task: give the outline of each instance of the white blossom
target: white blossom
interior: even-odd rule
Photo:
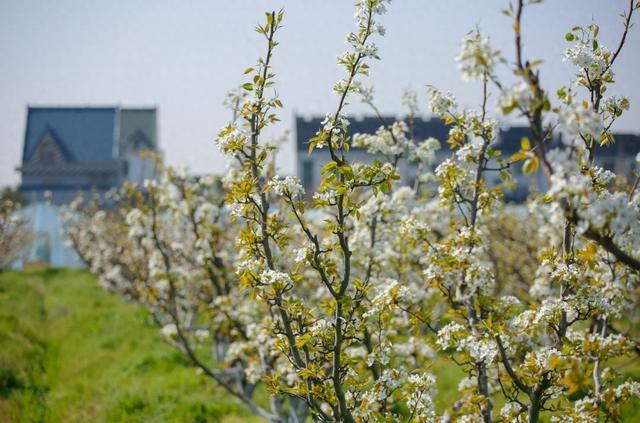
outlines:
[[[200,342],[204,342],[205,341],[209,338],[210,334],[208,330],[206,329],[197,329],[194,333],[195,338]]]
[[[497,106],[507,113],[511,110],[517,108],[527,110],[530,108],[534,98],[529,85],[524,82],[520,82],[507,89],[503,90],[497,100]]]
[[[304,189],[301,184],[299,178],[296,176],[288,176],[282,179],[275,177],[269,182],[269,185],[273,190],[276,194],[282,196],[287,195],[293,198],[300,197],[304,196]]]
[[[177,334],[178,332],[176,324],[171,323],[162,327],[161,332],[162,335],[167,338],[173,338],[178,335]]]
[[[433,87],[428,87],[427,91],[430,97],[430,108],[433,114],[440,116],[444,115],[456,107],[456,103],[455,99],[451,93],[444,94]]]
[[[268,269],[263,271],[260,275],[260,282],[266,285],[270,285],[277,284],[281,286],[287,286],[293,283],[290,276],[286,273],[274,270]]]
[[[603,47],[599,47],[595,49],[589,44],[581,42],[578,42],[573,46],[566,49],[563,55],[563,60],[569,61],[582,70],[586,72],[591,80],[602,77],[605,72],[608,71],[608,62],[607,57],[611,57],[609,50]]]
[[[221,153],[229,153],[235,150],[242,149],[246,143],[247,139],[247,136],[241,132],[238,128],[233,125],[227,125],[221,129],[218,136],[215,141],[215,143]]]
[[[423,164],[427,165],[431,165],[435,161],[436,157],[436,151],[440,149],[441,146],[439,141],[435,138],[429,137],[417,146],[413,151],[413,159]]]
[[[587,137],[591,137],[599,141],[601,135],[604,129],[601,117],[592,107],[585,102],[572,103],[572,104],[561,110],[559,118],[562,126],[570,135],[575,136],[581,135]]]
[[[456,58],[458,62],[458,66],[462,74],[463,79],[468,80],[477,79],[490,74],[494,66],[497,53],[491,49],[490,42],[488,37],[482,37],[479,32],[470,32],[463,40],[459,54]]]

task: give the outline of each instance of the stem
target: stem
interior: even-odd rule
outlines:
[[[637,259],[628,254],[615,244],[612,237],[607,235],[602,235],[590,228],[583,234],[587,238],[597,243],[607,251],[615,256],[617,260],[618,260],[626,265],[636,272],[640,272],[640,260]]]
[[[548,180],[553,172],[551,166],[546,157],[544,146],[545,139],[542,122],[542,114],[545,98],[545,94],[540,85],[539,75],[534,73],[527,63],[523,65],[522,52],[521,27],[521,22],[524,5],[524,0],[518,0],[518,4],[514,26],[515,33],[516,55],[516,62],[518,71],[527,83],[532,91],[534,98],[531,110],[525,111],[525,115],[529,121],[533,136],[537,146],[536,152],[545,172]]]
[[[516,386],[521,390],[529,395],[531,392],[531,388],[526,385],[517,375],[514,370],[506,354],[506,351],[502,343],[500,336],[496,335],[495,339],[499,350],[502,362],[509,376]]]
[[[486,163],[486,154],[490,141],[483,126],[483,133],[482,132],[483,143],[478,158],[478,162],[474,186],[474,194],[471,203],[470,217],[468,225],[473,233],[475,232],[478,210],[479,212],[478,204],[481,191],[482,176]],[[484,423],[490,423],[492,420],[491,412],[493,407],[489,392],[486,362],[483,361],[476,364],[478,389],[478,392],[487,399],[487,403],[481,408]],[[469,297],[467,307],[467,311],[472,332],[475,336],[479,334],[479,330],[477,326],[478,320],[474,298],[475,294]],[[484,126],[486,115],[486,104],[488,96],[487,89],[487,75],[485,74],[483,81],[483,95],[481,123]],[[473,239],[469,249],[470,255],[473,250],[474,245]]]

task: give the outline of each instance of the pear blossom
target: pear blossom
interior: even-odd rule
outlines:
[[[177,336],[178,330],[177,332],[177,327],[175,324],[171,323],[166,325],[162,327],[161,331],[162,335],[166,337],[167,338],[173,338],[173,337]]]
[[[456,57],[463,79],[468,80],[477,79],[491,73],[495,63],[498,53],[492,50],[490,45],[490,41],[488,37],[483,37],[478,31],[469,33],[462,43],[459,55]]]
[[[560,116],[560,123],[565,130],[572,136],[576,136],[580,135],[593,138],[599,140],[604,128],[600,115],[594,111],[592,107],[584,103],[581,102],[577,103],[573,103],[561,111]]]
[[[456,108],[456,101],[452,94],[448,93],[444,94],[433,87],[428,87],[427,91],[430,97],[430,108],[433,114],[438,115],[443,115],[452,109]]]
[[[280,196],[287,195],[293,198],[300,197],[304,195],[304,189],[301,184],[299,178],[296,176],[288,176],[283,179],[276,177],[270,181],[270,185],[275,193]]]
[[[534,98],[530,88],[525,82],[520,82],[509,88],[502,91],[496,102],[497,106],[503,110],[507,114],[512,110],[518,108],[523,110],[527,110],[530,108]]]

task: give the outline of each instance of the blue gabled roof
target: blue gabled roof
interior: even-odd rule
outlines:
[[[75,162],[101,162],[113,160],[116,156],[117,123],[118,113],[116,108],[110,107],[101,108],[39,107],[29,107],[27,121],[23,154],[23,161],[28,158],[42,136],[49,129],[54,133],[56,140]]]

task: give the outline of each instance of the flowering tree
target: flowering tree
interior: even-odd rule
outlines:
[[[15,261],[24,250],[30,239],[30,232],[27,227],[25,219],[19,214],[20,204],[10,199],[3,199],[0,205],[0,271],[6,269],[11,263]]]
[[[270,12],[256,32],[266,40],[265,56],[244,72],[248,80],[226,102],[234,117],[219,133],[215,144],[233,163],[219,187],[210,176],[196,180],[166,167],[159,181],[147,181],[145,194],[128,185],[117,209],[76,214],[71,231],[76,247],[106,285],[148,306],[168,341],[180,348],[199,369],[260,415],[272,421],[303,421],[308,414],[314,421],[535,422],[542,420],[578,422],[619,421],[623,403],[640,393],[638,381],[621,379],[615,363],[639,349],[627,322],[634,319],[640,268],[640,196],[636,191],[638,179],[625,186],[611,184],[616,175],[596,165],[598,151],[614,143],[613,124],[629,107],[630,99],[606,95],[638,5],[629,1],[618,46],[612,52],[599,44],[597,24],[570,29],[564,59],[577,67],[576,80],[550,94],[542,82],[539,61],[524,59],[521,26],[527,8],[542,1],[518,1],[503,12],[513,21],[516,59],[509,61],[478,29],[467,34],[457,58],[463,79],[479,82],[479,109],[460,108],[452,94],[427,86],[430,110],[449,126],[448,140],[414,139],[412,122],[419,109],[414,93],[403,96],[409,111],[407,122],[386,122],[378,111],[372,89],[362,84],[379,52],[373,40],[386,32],[379,22],[389,1],[361,0],[356,3],[356,30],[346,36],[349,49],[337,59],[346,75],[333,86],[338,102],[309,143],[309,153],[326,148],[329,154],[317,192],[307,194],[296,177],[279,177],[274,159],[277,147],[263,140],[264,129],[277,123],[282,101],[275,95],[272,62],[284,12]],[[503,203],[504,192],[512,185],[512,169],[521,165],[525,174],[543,173],[547,185],[544,194],[532,194],[523,208]],[[520,151],[506,158],[496,147],[501,117],[518,116],[528,121],[532,138],[523,137]],[[464,373],[456,399],[440,402],[445,411],[436,413],[437,380],[430,372],[451,359]],[[346,109],[358,95],[381,120],[375,134],[350,134]],[[399,175],[400,162],[413,162],[418,172],[414,186],[401,186]],[[251,399],[257,383],[263,382],[272,399],[269,408]],[[348,150],[363,147],[375,157],[371,164],[352,161]],[[439,164],[434,163],[441,142],[447,142],[452,154]],[[511,81],[497,78],[501,65],[512,71]],[[562,132],[562,147],[552,142]],[[203,345],[210,345],[215,353],[207,355]]]
[[[532,199],[531,214],[540,222],[547,238],[538,253],[540,261],[526,310],[522,310],[522,300],[511,296],[496,298],[493,275],[463,255],[457,242],[453,243],[455,253],[447,255],[450,245],[432,248],[435,284],[443,285],[452,305],[467,306],[461,314],[466,325],[454,322],[440,329],[439,344],[462,353],[468,371],[478,378],[470,393],[482,396],[481,419],[490,422],[492,406],[486,379],[486,368],[493,367],[497,373],[494,377],[507,401],[500,414],[507,419],[538,421],[541,411],[563,411],[565,421],[598,421],[599,417],[616,418],[619,414],[618,404],[638,389],[637,382],[626,382],[616,387],[611,369],[602,369],[602,363],[627,353],[634,341],[615,332],[609,323],[627,313],[635,302],[634,286],[637,282],[637,247],[627,237],[637,240],[637,206],[634,191],[613,193],[607,189],[614,175],[594,164],[596,145],[605,146],[613,141],[610,127],[628,106],[629,99],[612,97],[602,101],[606,85],[613,82],[612,67],[624,44],[635,6],[632,1],[624,16],[624,30],[619,46],[613,54],[597,43],[598,28],[594,23],[587,28],[575,27],[565,38],[572,44],[564,56],[580,68],[576,85],[557,90],[559,105],[555,108],[542,88],[536,62],[523,61],[520,27],[525,4],[520,2],[505,12],[514,19],[516,46],[515,76],[523,81],[507,89],[493,74],[494,56],[486,40],[477,34],[465,41],[460,57],[463,74],[470,78],[481,76],[485,92],[480,122],[469,124],[468,114],[458,112],[451,97],[432,90],[432,110],[454,124],[449,142],[458,143],[458,133],[479,138],[481,142],[466,142],[456,153],[461,164],[443,162],[438,171],[446,188],[440,193],[446,205],[459,207],[466,230],[455,233],[469,253],[484,244],[476,214],[490,212],[496,191],[483,187],[482,171],[490,171],[488,157],[497,157],[497,171],[502,171],[523,158],[525,171],[534,171],[540,162],[548,180],[549,189],[544,199]],[[491,81],[501,94],[497,104],[505,115],[516,110],[529,120],[536,147],[524,138],[523,150],[505,162],[491,147],[491,129],[484,124],[487,85]],[[588,394],[572,405],[561,401],[581,387],[589,371],[594,379]],[[564,130],[568,144],[565,149],[548,151],[548,142],[556,130]],[[442,252],[454,278],[442,277],[442,266],[438,261]],[[468,184],[468,164],[476,167],[474,183]],[[578,92],[579,86],[587,89],[589,100],[580,100]],[[464,191],[464,186],[471,187],[471,194]],[[451,301],[452,286],[457,294]],[[471,270],[471,281],[465,280]]]
[[[273,422],[302,421],[308,413],[303,402],[292,400],[288,410],[284,408],[285,399],[277,395],[272,399],[270,411],[253,401],[253,395],[262,377],[282,366],[282,358],[270,349],[271,339],[264,334],[262,321],[266,318],[254,308],[248,292],[240,290],[235,277],[234,241],[237,231],[228,225],[228,216],[224,208],[218,179],[212,175],[196,179],[187,176],[185,172],[159,165],[160,179],[146,181],[144,195],[136,185],[127,185],[118,193],[112,194],[110,200],[118,202],[118,206],[105,210],[100,208],[99,198],[86,205],[80,197],[64,212],[67,231],[76,250],[106,288],[145,305],[167,341],[183,352],[196,367],[257,414]]]

